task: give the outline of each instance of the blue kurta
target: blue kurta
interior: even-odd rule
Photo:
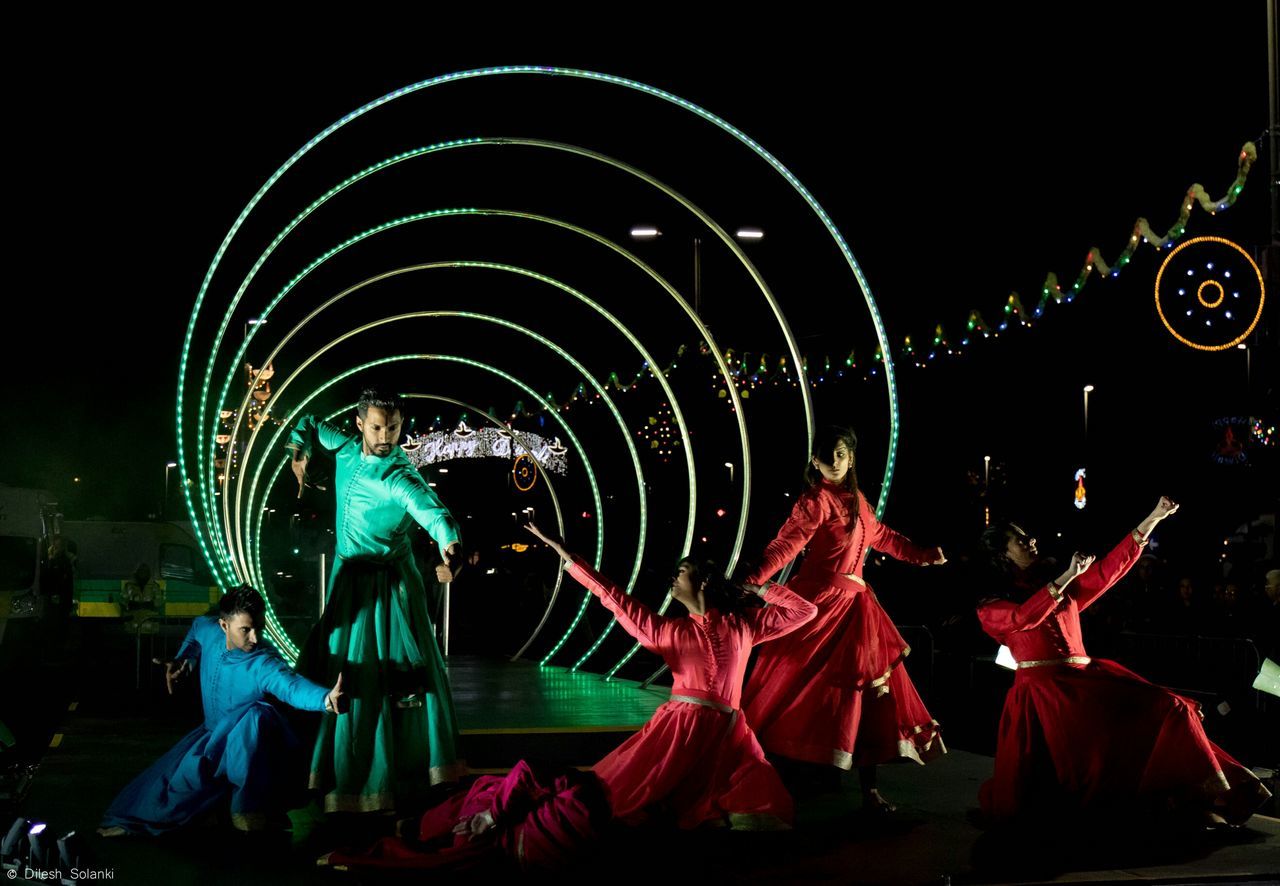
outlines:
[[[413,558],[409,531],[415,521],[444,549],[460,539],[458,524],[398,446],[387,457],[363,453],[360,439],[309,415],[292,430],[288,447],[309,456],[318,448],[332,452],[336,462],[336,553],[324,614],[309,637],[299,661],[299,671],[330,684],[341,672],[351,707],[349,715],[324,717],[313,756],[311,786],[323,791],[328,811],[374,811],[408,807],[422,800],[429,785],[455,779],[464,769],[457,756],[458,730],[444,665],[427,611],[425,586]]]
[[[268,694],[293,707],[311,711],[323,711],[328,689],[297,675],[275,650],[261,645],[252,652],[230,649],[216,617],[204,616],[194,621],[175,659],[188,661],[199,670],[205,720],[120,792],[105,814],[102,827],[118,826],[135,833],[161,834],[191,822],[229,797],[233,823],[242,830],[256,830],[268,825],[269,816],[282,814],[291,798],[287,778],[290,752],[297,751],[300,744],[279,712],[265,699]]]

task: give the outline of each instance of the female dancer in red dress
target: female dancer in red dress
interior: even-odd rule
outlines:
[[[610,819],[636,824],[655,812],[667,812],[682,829],[714,822],[745,830],[787,828],[793,819],[793,802],[738,709],[744,672],[752,646],[791,632],[814,617],[817,607],[778,585],[754,590],[768,606],[746,607],[743,592],[729,584],[708,565],[685,559],[679,565],[670,594],[689,611],[688,617],[663,617],[620,589],[531,523],[529,529],[566,560],[568,572],[601,600],[627,632],[666,661],[675,677],[670,701],[660,707],[644,728],[597,764],[593,773],[536,770],[523,761],[506,776],[486,776],[421,817],[415,846],[399,838],[387,838],[365,853],[333,852],[319,860],[323,864],[369,868],[464,869],[512,858],[525,870],[560,869],[585,853]]]
[[[1254,775],[1206,738],[1197,703],[1153,684],[1113,662],[1088,656],[1081,637],[1080,614],[1134,565],[1155,526],[1179,508],[1172,500],[1162,497],[1153,512],[1108,555],[1099,560],[1077,553],[1060,575],[1052,561],[1039,558],[1035,540],[1014,523],[991,527],[982,537],[994,561],[1012,578],[1007,598],[990,598],[979,605],[978,616],[986,633],[1009,648],[1019,667],[1006,700],[999,730],[994,777],[981,788],[983,811],[998,822],[1031,810],[1125,812],[1144,806],[1155,812],[1166,808],[1199,809],[1209,824],[1241,824],[1270,794]]]
[[[805,762],[832,765],[846,770],[858,764],[866,809],[893,810],[876,789],[875,765],[901,757],[923,763],[946,750],[933,721],[901,664],[910,650],[861,576],[866,549],[873,548],[919,566],[946,562],[941,549],[921,547],[879,522],[858,488],[853,460],[857,439],[849,428],[824,428],[816,437],[806,476],[809,486],[793,507],[792,513],[746,579],[748,586],[761,584],[808,547],[807,555],[788,588],[817,606],[818,616],[805,627],[762,649],[744,693],[744,710],[768,752]]]
[[[752,645],[787,635],[815,617],[818,608],[780,585],[753,589],[768,606],[747,609],[739,598],[741,592],[705,567],[687,559],[680,563],[670,594],[688,610],[688,617],[660,617],[530,524],[530,530],[556,550],[568,564],[567,571],[613,612],[620,626],[646,648],[662,656],[674,675],[671,700],[659,708],[645,727],[593,767],[607,788],[614,817],[634,824],[659,807],[670,812],[681,829],[719,820],[741,829],[771,829],[791,824],[794,804],[774,769],[768,762],[739,706],[744,674]]]

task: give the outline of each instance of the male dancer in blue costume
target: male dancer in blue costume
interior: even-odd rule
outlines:
[[[302,488],[309,459],[317,449],[331,452],[336,464],[336,555],[323,616],[310,635],[299,660],[299,672],[324,682],[344,673],[351,698],[351,716],[323,718],[312,761],[311,787],[322,791],[327,812],[369,812],[419,808],[432,784],[455,780],[466,768],[458,758],[458,729],[445,668],[428,614],[424,583],[413,557],[409,530],[416,521],[439,545],[446,561],[435,569],[440,582],[451,581],[462,559],[459,525],[398,445],[403,425],[401,404],[396,399],[366,389],[357,404],[357,437],[312,415],[301,418],[286,444],[293,452],[293,468]]]
[[[191,823],[229,797],[232,825],[244,831],[262,830],[282,821],[289,799],[296,795],[286,776],[298,770],[289,765],[289,754],[299,752],[300,744],[279,711],[264,699],[267,694],[299,710],[342,712],[345,707],[340,676],[331,690],[298,676],[274,649],[258,644],[265,606],[262,596],[246,584],[222,596],[218,615],[196,618],[174,660],[166,664],[166,684],[171,695],[175,681],[193,669],[199,668],[205,722],[122,790],[105,813],[99,833],[106,837],[134,833],[158,835]]]

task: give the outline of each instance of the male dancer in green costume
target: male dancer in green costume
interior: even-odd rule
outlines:
[[[314,416],[305,416],[292,431],[287,445],[293,452],[293,469],[302,486],[310,456],[318,448],[332,452],[336,462],[336,552],[323,616],[310,635],[299,660],[299,673],[333,682],[341,672],[350,702],[349,716],[324,716],[313,756],[310,785],[323,792],[326,812],[362,812],[404,809],[420,801],[430,784],[455,780],[466,768],[457,756],[458,730],[443,661],[429,620],[423,580],[413,558],[408,530],[416,520],[438,544],[446,561],[436,569],[439,580],[449,582],[462,563],[459,526],[398,445],[402,427],[402,404],[373,390],[365,390],[357,406],[357,438]]]

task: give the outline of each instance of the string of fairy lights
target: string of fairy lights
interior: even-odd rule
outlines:
[[[961,338],[952,338],[941,321],[935,325],[928,347],[917,347],[912,335],[906,335],[894,356],[896,365],[924,369],[948,357],[962,357],[978,343],[998,338],[1012,330],[1030,328],[1043,319],[1049,305],[1071,304],[1092,278],[1118,279],[1140,247],[1147,244],[1157,251],[1171,250],[1184,235],[1196,206],[1212,217],[1233,207],[1242,193],[1258,153],[1254,143],[1246,141],[1237,155],[1237,175],[1222,197],[1214,199],[1200,183],[1192,184],[1181,198],[1177,218],[1162,234],[1155,231],[1145,217],[1136,218],[1124,248],[1112,262],[1106,262],[1100,247],[1090,247],[1071,285],[1063,288],[1056,273],[1047,273],[1034,307],[1028,309],[1018,291],[1010,293],[1001,305],[999,323],[989,323],[978,308],[969,309]],[[786,356],[757,355],[725,347],[724,354],[736,389],[743,400],[754,391],[787,386],[798,387],[803,376],[811,387],[850,380],[869,381],[883,374],[884,349],[877,344],[869,361],[859,364],[854,348],[843,356],[802,357],[803,373],[797,372]],[[657,377],[654,369],[647,360],[633,373],[612,371],[600,383],[618,393],[636,391],[644,381]],[[560,413],[595,402],[599,397],[588,395],[585,384],[578,384],[568,396],[545,395]],[[668,363],[657,371],[667,378],[689,354],[707,355],[706,342],[680,344]],[[510,420],[540,417],[540,410],[531,410],[519,399],[509,411]],[[722,399],[728,399],[727,384],[721,373],[712,372],[713,383]],[[431,429],[450,427],[441,416],[436,416]],[[643,429],[638,434],[648,442],[653,442]],[[656,416],[651,416],[648,427],[655,426]],[[670,455],[665,445],[660,445],[662,454]]]

